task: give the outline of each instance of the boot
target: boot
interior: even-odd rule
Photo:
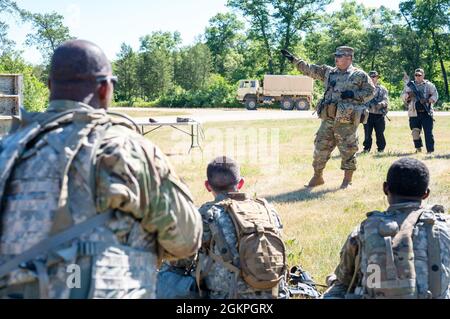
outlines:
[[[325,184],[323,177],[323,170],[315,170],[314,176],[312,178],[309,183],[310,184],[305,185],[305,187],[310,188],[316,187],[321,185]]]
[[[416,153],[422,153],[422,148],[416,148]]]
[[[342,189],[346,189],[351,185],[352,181],[352,179],[354,171],[346,170],[344,175],[344,179],[340,188]]]

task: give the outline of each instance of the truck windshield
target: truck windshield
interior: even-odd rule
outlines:
[[[252,87],[250,82],[248,81],[244,81],[240,83],[240,88],[248,88]]]

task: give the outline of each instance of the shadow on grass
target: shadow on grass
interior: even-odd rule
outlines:
[[[424,158],[427,159],[450,159],[450,154],[441,154],[443,155],[439,154],[441,155],[428,155]]]
[[[340,190],[339,186],[338,188],[327,189],[319,191],[313,191],[314,189],[304,187],[302,189],[294,191],[288,193],[284,193],[272,196],[265,197],[269,202],[286,203],[290,203],[304,201],[312,200],[320,198],[329,193],[333,193]]]

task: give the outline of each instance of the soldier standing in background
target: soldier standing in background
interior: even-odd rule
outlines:
[[[376,136],[376,141],[378,152],[384,152],[386,146],[386,142],[384,134],[385,128],[385,117],[388,111],[388,92],[386,88],[378,83],[379,78],[379,74],[375,71],[370,71],[369,75],[375,87],[375,92],[374,97],[367,105],[369,109],[369,116],[367,124],[364,124],[365,137],[364,144],[364,152],[370,152],[372,145],[372,133],[374,129]]]
[[[315,140],[315,147],[313,164],[314,176],[305,187],[315,187],[324,184],[323,172],[333,150],[338,147],[342,158],[341,169],[345,171],[341,189],[347,188],[352,182],[353,174],[356,169],[356,154],[358,150],[358,144],[357,129],[362,120],[363,105],[372,99],[375,89],[367,74],[363,71],[352,66],[354,54],[353,48],[343,46],[337,48],[335,55],[335,66],[309,64],[293,55],[286,50],[282,50],[282,54],[304,74],[325,83],[325,92],[324,97],[317,107],[318,113],[322,121]]]
[[[105,111],[109,107],[117,79],[112,74],[111,65],[102,50],[93,43],[82,40],[72,40],[57,48],[52,58],[49,82],[50,92],[50,105],[44,113],[24,113],[20,127],[2,140],[0,146],[0,167],[2,174],[0,181],[0,220],[3,227],[0,236],[0,298],[77,298],[155,298],[158,259],[169,259],[188,258],[196,253],[201,244],[202,222],[188,189],[181,181],[160,149],[132,129],[132,123],[111,118]],[[79,278],[71,281],[70,276],[78,268]]]
[[[407,85],[406,85],[401,98],[407,103],[408,107],[409,122],[412,133],[415,148],[418,153],[422,152],[423,143],[421,136],[422,128],[424,132],[427,151],[429,155],[435,151],[435,143],[433,133],[434,120],[433,119],[433,107],[439,99],[437,90],[434,84],[429,81],[424,79],[425,73],[423,69],[415,69],[415,80],[411,82],[406,74],[404,80]]]

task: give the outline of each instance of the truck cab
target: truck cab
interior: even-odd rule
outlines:
[[[252,110],[256,109],[257,105],[258,95],[262,93],[262,89],[258,80],[251,79],[247,80],[240,80],[239,83],[237,95],[237,99],[242,103],[244,103],[247,108],[248,109]]]

